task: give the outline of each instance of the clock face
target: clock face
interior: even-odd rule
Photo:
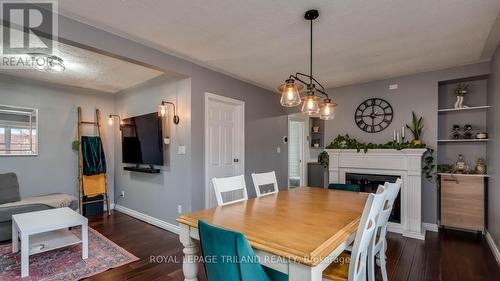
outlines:
[[[358,127],[362,130],[369,133],[376,133],[381,131],[387,128],[391,123],[393,119],[394,114],[392,106],[386,101],[382,99],[378,98],[372,98],[365,101],[359,105],[355,113],[355,121]]]

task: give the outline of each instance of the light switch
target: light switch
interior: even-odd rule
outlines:
[[[398,87],[398,84],[393,84],[389,85],[389,90],[394,90],[398,89],[399,85]]]
[[[178,146],[178,153],[179,155],[183,155],[186,154],[186,147],[184,146]]]
[[[166,145],[170,144],[170,138],[169,137],[165,137],[164,140],[164,144]]]
[[[281,153],[281,148],[279,147],[277,147],[276,151],[278,154]]]

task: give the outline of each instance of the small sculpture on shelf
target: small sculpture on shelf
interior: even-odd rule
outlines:
[[[460,126],[458,125],[453,125],[451,133],[452,137],[452,139],[460,139],[461,135],[460,134]]]
[[[464,83],[459,83],[455,89],[454,92],[455,96],[456,94],[457,99],[454,105],[455,110],[456,109],[466,108],[468,107],[463,104],[464,100],[464,96],[467,95],[468,91],[469,85]]]
[[[478,174],[482,174],[483,175],[487,173],[487,167],[483,158],[478,158],[476,162],[475,172]]]
[[[465,162],[462,154],[459,154],[457,162],[455,164],[455,169],[456,173],[460,173],[462,174],[466,172],[466,164]]]
[[[464,139],[471,139],[473,138],[472,129],[472,125],[468,124],[467,123],[464,127]]]

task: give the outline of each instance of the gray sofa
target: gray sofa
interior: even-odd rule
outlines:
[[[12,235],[11,229],[12,225],[12,215],[43,210],[52,209],[50,206],[43,204],[22,204],[18,206],[5,207],[1,207],[1,204],[16,202],[21,201],[18,182],[16,174],[12,173],[5,174],[0,174],[0,241],[10,240]],[[78,207],[78,201],[76,198],[71,203],[69,207],[76,211]]]

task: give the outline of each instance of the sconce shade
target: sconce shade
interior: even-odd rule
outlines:
[[[108,117],[108,122],[109,126],[112,126],[113,124],[113,117],[111,116]]]
[[[280,102],[282,106],[287,107],[293,107],[299,105],[301,102],[300,91],[302,90],[303,86],[300,84],[295,83],[293,79],[288,79],[285,84],[283,84],[278,87],[278,91],[282,94]]]
[[[159,116],[164,117],[166,115],[167,111],[166,105],[159,105],[158,108],[158,112]]]
[[[309,115],[313,115],[319,113],[320,109],[319,106],[318,101],[320,98],[319,97],[309,93],[308,95],[302,98],[304,102],[302,108],[302,113]]]
[[[331,120],[335,118],[337,104],[332,102],[330,99],[325,99],[323,103],[320,106],[320,119],[325,120]]]

